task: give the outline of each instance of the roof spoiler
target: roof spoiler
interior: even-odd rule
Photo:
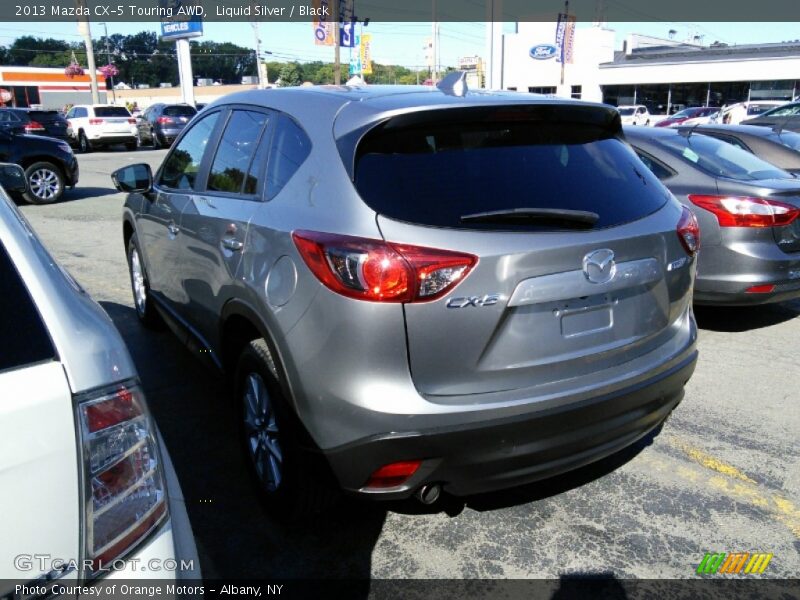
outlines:
[[[454,71],[445,76],[436,86],[439,90],[448,95],[459,97],[465,96],[468,90],[466,79],[467,73],[464,71]]]

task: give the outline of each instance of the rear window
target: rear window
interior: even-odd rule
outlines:
[[[628,116],[633,115],[634,111],[634,108],[630,107],[626,108],[619,108],[618,111],[619,112],[621,116]]]
[[[0,298],[0,313],[3,317],[0,321],[0,371],[21,367],[55,358],[55,353],[47,331],[25,286],[2,243],[0,243]]]
[[[660,136],[654,141],[683,160],[693,164],[714,175],[739,180],[774,179],[793,179],[792,175],[738,147],[715,138],[703,135],[675,135],[667,137]]]
[[[608,227],[636,220],[656,211],[668,200],[668,192],[622,140],[617,138],[619,119],[595,108],[538,105],[534,106],[464,109],[419,113],[398,117],[368,132],[356,151],[355,184],[360,195],[373,210],[394,219],[424,225],[454,228],[516,230],[551,230],[557,225],[526,220],[498,223],[462,222],[461,217],[478,213],[522,209],[560,209],[595,212],[600,216],[593,228]]]
[[[788,107],[775,107],[774,105],[756,104],[750,103],[747,108],[747,115],[750,116],[765,114],[769,111],[769,116],[790,116],[796,114],[797,110],[800,105],[791,105]]]
[[[62,116],[56,111],[29,111],[28,116],[33,120],[43,123],[53,122],[62,119]]]
[[[96,117],[129,117],[131,116],[129,112],[126,108],[122,107],[94,107],[94,113]]]
[[[195,115],[197,111],[193,107],[189,106],[169,106],[164,108],[163,115],[172,117],[175,116],[183,116],[190,117]]]

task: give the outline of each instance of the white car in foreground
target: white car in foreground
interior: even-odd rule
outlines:
[[[24,597],[17,585],[36,590],[35,596],[41,596],[42,586],[97,585],[111,578],[179,580],[201,577],[199,563],[178,480],[165,447],[149,413],[131,358],[111,319],[49,254],[16,207],[0,187],[0,312],[0,509],[0,597]],[[10,191],[25,183],[24,173],[17,165],[0,165],[0,180]]]
[[[617,107],[617,109],[621,117],[622,123],[624,125],[642,125],[646,126],[650,124],[651,116],[646,106],[642,105],[624,105]]]

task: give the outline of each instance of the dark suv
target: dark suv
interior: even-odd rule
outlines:
[[[17,133],[41,135],[55,138],[69,142],[68,129],[68,122],[58,111],[39,110],[19,108],[0,108],[0,128],[13,133]]]
[[[60,200],[66,187],[72,188],[78,183],[79,173],[78,162],[70,146],[66,141],[37,135],[15,134],[0,127],[0,162],[8,162],[18,164],[24,168],[29,189],[21,195],[26,201],[36,204],[48,204]]]
[[[155,104],[148,108],[137,121],[140,144],[151,143],[154,148],[169,147],[190,120],[197,114],[197,110],[192,106],[187,104]]]
[[[185,129],[153,178],[147,164],[131,165],[113,174],[118,189],[131,192],[125,202],[123,228],[136,311],[146,325],[163,317],[200,356],[230,374],[241,417],[242,441],[267,500],[282,508],[312,507],[323,495],[327,472],[347,491],[375,498],[417,497],[428,504],[444,490],[457,496],[517,485],[579,467],[622,449],[660,425],[678,404],[696,363],[696,328],[691,307],[698,237],[697,223],[623,141],[619,113],[611,106],[517,93],[464,93],[464,83],[449,77],[439,87],[317,87],[236,93],[210,105]]]

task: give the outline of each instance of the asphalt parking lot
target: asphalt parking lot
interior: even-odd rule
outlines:
[[[763,577],[797,577],[800,572],[800,396],[800,301],[756,309],[698,309],[700,361],[684,400],[660,432],[624,452],[568,476],[507,491],[424,507],[412,501],[388,505],[353,502],[342,508],[341,517],[294,526],[275,521],[265,514],[251,485],[235,437],[235,424],[224,404],[221,384],[167,332],[149,332],[138,325],[133,307],[122,240],[121,208],[125,198],[114,190],[108,174],[118,166],[145,161],[157,167],[166,152],[146,149],[135,152],[111,151],[80,155],[81,183],[56,206],[23,206],[23,211],[53,254],[110,314],[127,343],[180,478],[205,575],[213,577],[320,578],[536,578],[605,573],[620,578],[691,578],[705,552],[766,552],[775,554]]]

